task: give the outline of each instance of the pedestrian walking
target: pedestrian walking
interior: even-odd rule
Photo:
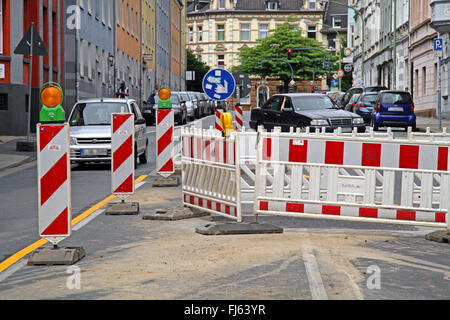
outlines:
[[[129,97],[129,89],[126,85],[124,81],[123,81],[120,86],[116,93],[116,97],[119,98],[124,99],[128,97]]]

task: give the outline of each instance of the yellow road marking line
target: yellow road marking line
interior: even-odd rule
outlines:
[[[32,244],[18,252],[14,254],[10,257],[0,263],[0,273],[4,271],[31,252],[44,245],[48,242],[46,239],[42,238],[41,239]],[[106,198],[92,207],[81,214],[72,220],[71,225],[74,226],[82,221],[88,217],[93,213],[105,205],[117,196],[111,195]],[[148,175],[143,175],[136,179],[134,184],[137,184],[142,181],[148,177]]]

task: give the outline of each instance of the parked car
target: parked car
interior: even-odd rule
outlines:
[[[182,98],[185,102],[187,111],[188,120],[192,120],[195,118],[196,106],[194,103],[194,101],[191,97],[188,92],[180,92],[180,94]]]
[[[344,110],[352,112],[354,107],[355,106],[357,101],[361,95],[362,94],[354,94],[347,105],[345,106]]]
[[[364,92],[378,92],[383,90],[387,90],[389,89],[383,86],[368,86],[366,87],[353,87],[346,91],[344,95],[342,97],[337,103],[341,108],[345,108],[346,104],[347,105],[354,94],[360,94]]]
[[[361,116],[364,120],[366,124],[370,124],[372,111],[375,106],[375,104],[377,97],[378,93],[374,92],[368,92],[360,95],[354,107],[349,111],[351,111]]]
[[[332,100],[336,103],[343,97],[345,93],[343,92],[334,92],[331,97]]]
[[[338,106],[327,95],[319,94],[297,93],[289,94],[277,94],[273,96],[261,107],[254,108],[251,113],[250,127],[256,130],[259,125],[263,125],[265,129],[270,130],[277,126],[282,127],[282,131],[289,131],[290,127],[299,128],[304,128],[308,127],[312,130],[325,128],[328,133],[341,126],[344,132],[351,132],[353,128],[357,128],[358,132],[365,132],[364,120],[358,115],[343,110],[339,110]]]
[[[406,91],[382,91],[377,95],[376,108],[373,109],[371,117],[371,124],[375,131],[382,127],[405,127],[405,129],[410,126],[415,132],[416,128],[416,117],[414,113],[414,104],[410,93]]]
[[[198,105],[200,112],[200,117],[203,117],[207,115],[208,103],[202,93],[198,92],[195,93],[197,97]]]
[[[198,119],[201,117],[201,109],[199,104],[198,97],[196,92],[189,91],[188,93],[191,99],[192,103],[194,107],[194,116],[197,120]]]
[[[154,109],[155,101],[155,96],[156,95],[152,94],[148,97],[147,101],[143,101],[142,113],[144,118],[146,122],[146,125],[149,126],[153,125],[155,122],[155,112],[154,114],[155,107]]]
[[[111,162],[111,113],[121,113],[122,109],[126,112],[134,114],[135,124],[135,158],[136,164],[138,158],[140,163],[147,163],[147,157],[148,139],[146,135],[146,124],[140,109],[134,99],[127,99],[97,98],[99,99],[82,100],[76,103],[71,112],[69,117],[70,133],[70,156],[71,162],[83,165],[89,162]]]
[[[180,125],[188,123],[187,122],[188,115],[187,114],[187,109],[186,104],[181,95],[180,92],[171,92],[171,95],[170,100],[172,104],[172,109],[174,112],[174,120],[176,125]],[[156,114],[158,106],[159,97],[157,95],[155,98],[155,103],[153,107],[155,116],[155,120],[156,118]]]
[[[202,94],[207,102],[207,114],[210,115],[214,114],[215,110],[215,107],[214,100],[209,97],[204,93],[202,93]]]

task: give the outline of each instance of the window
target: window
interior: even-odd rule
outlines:
[[[7,111],[8,109],[8,94],[3,94],[5,93],[1,94],[0,95],[0,111]]]
[[[189,27],[188,30],[189,42],[193,42],[193,27]]]
[[[259,30],[260,28],[259,33],[259,37],[260,39],[264,39],[267,38],[268,34],[268,25],[262,24],[261,26],[260,24]]]
[[[316,9],[316,0],[309,0],[309,9]]]
[[[342,27],[341,20],[341,16],[334,16],[333,19],[333,28],[340,28]]]
[[[267,4],[267,10],[275,10],[279,9],[279,3],[276,1],[268,1]]]
[[[217,40],[220,41],[224,41],[225,39],[225,25],[218,25],[217,28]]]
[[[198,30],[197,28],[198,33],[197,34],[198,38],[198,42],[204,41],[201,39],[203,38],[202,31],[202,26],[198,26]]]
[[[250,39],[249,34],[250,36],[250,25],[248,24],[241,24],[241,41],[249,41]]]
[[[218,68],[223,69],[225,69],[225,56],[223,55],[219,55],[217,56],[218,62]]]
[[[316,26],[308,26],[308,35],[307,33],[308,38],[315,39],[316,39]]]
[[[225,0],[219,0],[219,9],[225,9]]]
[[[422,80],[422,95],[426,95],[426,90],[427,74],[426,67],[423,67],[422,70],[423,77]]]

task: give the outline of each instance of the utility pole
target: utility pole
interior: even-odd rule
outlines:
[[[397,0],[393,0],[393,50],[393,54],[392,52],[393,58],[393,90],[396,90],[396,83],[397,79],[396,75],[397,69],[397,32],[396,28],[397,22],[396,23],[397,7]]]

